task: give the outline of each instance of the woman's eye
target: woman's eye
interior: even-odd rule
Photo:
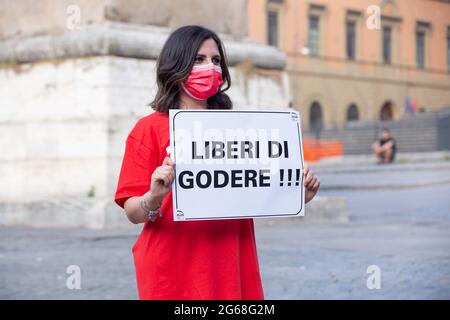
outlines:
[[[195,63],[202,63],[203,62],[203,58],[201,57],[196,57],[195,59]]]
[[[220,65],[221,60],[219,59],[221,58],[213,58],[212,61],[214,64],[219,65]]]

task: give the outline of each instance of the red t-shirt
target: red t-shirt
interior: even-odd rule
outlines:
[[[254,232],[253,219],[247,219],[177,222],[173,221],[172,193],[170,191],[163,200],[162,207],[163,217],[153,222],[147,222],[132,249],[135,265],[138,290],[140,299],[264,299],[260,276]],[[142,195],[150,189],[151,175],[156,168],[161,165],[166,155],[166,148],[170,144],[168,114],[155,112],[140,119],[127,137],[125,152],[115,197],[116,202],[121,208],[129,197]]]

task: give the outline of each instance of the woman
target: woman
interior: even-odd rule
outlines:
[[[115,198],[116,203],[124,209],[129,220],[133,223],[146,223],[132,250],[134,257],[139,295],[140,299],[264,299],[259,270],[255,241],[253,219],[243,219],[181,222],[173,222],[171,184],[174,178],[174,164],[166,152],[169,142],[168,109],[173,108],[206,109],[232,109],[232,104],[225,92],[230,86],[230,78],[221,41],[214,32],[199,26],[185,26],[171,33],[160,54],[157,67],[157,94],[151,105],[155,112],[139,120],[127,138],[126,148]],[[307,202],[313,198],[319,187],[319,181],[308,169],[305,180]]]

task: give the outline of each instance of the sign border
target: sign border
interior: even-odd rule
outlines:
[[[197,112],[202,113],[212,112],[227,113],[278,113],[291,115],[293,113],[299,115],[299,111],[269,111],[247,110],[248,111],[240,110],[228,110],[212,109],[196,110],[192,109],[188,110],[176,109],[168,109],[170,110],[176,111],[172,120],[170,133],[173,133],[170,143],[173,148],[172,152],[175,165],[174,174],[175,172],[174,186],[172,186],[173,217],[175,222],[186,221],[218,220],[239,219],[248,218],[246,219],[257,218],[262,218],[290,216],[297,216],[303,209],[304,187],[303,185],[304,181],[304,174],[301,175],[301,189],[300,200],[301,206],[298,212],[294,214],[285,213],[266,215],[253,215],[243,216],[221,217],[217,217],[187,218],[176,220],[175,217],[176,212],[183,211],[178,209],[177,186],[176,160],[175,127],[175,120],[176,116],[182,113],[193,113]],[[302,168],[304,171],[304,164],[303,149],[300,129],[299,126],[300,116],[296,121],[301,157]]]

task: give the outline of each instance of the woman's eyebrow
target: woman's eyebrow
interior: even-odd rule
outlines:
[[[204,54],[198,54],[195,56],[204,58],[207,56]],[[212,56],[213,58],[216,57],[220,58],[221,57],[220,54],[217,54]]]

